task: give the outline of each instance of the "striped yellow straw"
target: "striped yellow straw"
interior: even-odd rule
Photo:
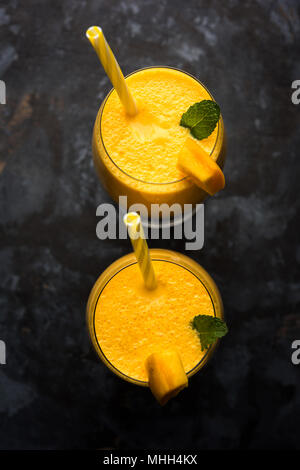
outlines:
[[[138,111],[136,103],[126,83],[126,81],[118,63],[110,47],[105,38],[101,28],[98,26],[92,26],[86,31],[86,35],[96,52],[102,64],[104,69],[117,93],[118,93],[120,100],[128,114],[132,116],[136,115]]]
[[[135,212],[126,213],[123,219],[126,226],[127,226],[129,237],[130,237],[134,252],[136,256],[146,287],[151,290],[155,288],[157,284],[156,282],[156,278],[147,243],[145,239],[143,228],[141,222],[140,216]]]

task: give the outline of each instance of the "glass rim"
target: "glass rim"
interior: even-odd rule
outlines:
[[[162,186],[174,184],[177,184],[186,180],[187,180],[188,176],[185,176],[182,178],[174,181],[162,183],[156,182],[150,182],[142,180],[133,176],[129,174],[117,165],[110,155],[105,145],[102,133],[101,123],[102,123],[103,112],[105,107],[105,105],[115,88],[113,87],[106,96],[103,101],[100,108],[101,112],[99,118],[100,139],[106,154],[114,166],[125,175],[129,178],[143,184]],[[171,66],[158,65],[154,66],[149,66],[143,67],[132,72],[124,77],[127,78],[136,73],[149,69],[162,68],[174,70],[182,73],[189,76],[201,85],[207,92],[213,101],[215,101],[212,95],[205,85],[193,75],[179,68],[173,67]],[[216,147],[219,138],[220,130],[220,118],[217,124],[217,133],[215,142],[211,151],[210,156],[212,155]]]
[[[114,373],[122,379],[140,386],[148,387],[148,381],[139,380],[126,374],[120,370],[111,362],[103,351],[97,337],[95,323],[97,305],[103,291],[110,281],[123,270],[137,263],[137,261],[128,262],[128,264],[122,266],[114,272],[104,284],[101,289],[96,299],[92,315],[92,325],[94,337],[98,348],[97,354],[107,367]],[[161,254],[162,258],[155,258],[151,261],[159,261],[173,263],[180,267],[185,269],[195,276],[200,283],[202,284],[209,296],[212,304],[215,318],[217,315],[215,303],[207,286],[199,276],[192,269],[185,266],[182,263],[171,260],[163,259],[163,255]],[[210,345],[201,359],[194,367],[185,374],[190,377],[203,367],[204,367],[213,353],[219,342],[219,338],[215,343]],[[199,265],[201,269],[206,272],[210,279],[212,279],[210,275]],[[223,312],[221,309],[221,318],[225,317]],[[173,253],[171,250],[163,250]]]

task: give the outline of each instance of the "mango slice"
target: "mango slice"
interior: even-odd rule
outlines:
[[[201,147],[192,137],[188,137],[179,155],[177,166],[182,172],[190,176],[196,184],[209,194],[212,195],[224,188],[225,184],[225,180],[223,172],[217,164]]]
[[[181,359],[179,355],[176,351],[166,351],[154,353],[147,358],[146,363],[146,368],[148,372],[148,376],[149,386],[154,396],[161,405],[165,405],[169,400],[171,398],[175,396],[184,388],[188,386],[188,379],[183,367]]]

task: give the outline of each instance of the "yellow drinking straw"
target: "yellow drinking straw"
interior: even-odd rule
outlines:
[[[135,212],[126,213],[123,219],[126,226],[127,226],[129,237],[130,237],[134,252],[136,256],[146,287],[151,290],[155,288],[157,284],[156,282],[156,278],[147,243],[145,239],[144,233],[141,221],[140,215]]]
[[[98,26],[92,26],[86,31],[86,35],[96,52],[102,64],[104,69],[117,93],[118,93],[120,100],[128,114],[132,116],[136,115],[138,111],[136,103],[126,83],[124,76],[116,59],[111,49],[104,36],[102,29]]]

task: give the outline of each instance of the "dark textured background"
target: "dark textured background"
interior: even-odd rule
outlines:
[[[163,448],[299,448],[300,404],[300,368],[291,364],[291,341],[300,338],[299,292],[299,144],[300,107],[291,103],[291,81],[300,78],[300,1],[249,1],[143,0],[121,1],[78,0],[26,1],[10,0],[0,4],[0,78],[7,83],[7,105],[0,105],[0,243],[0,338],[7,343],[7,364],[0,366],[0,448],[6,449]],[[221,105],[228,136],[228,156],[225,171],[227,182],[226,189],[206,202],[205,243],[203,251],[187,253],[202,264],[215,278],[223,296],[230,333],[222,342],[211,363],[191,380],[189,388],[163,409],[158,406],[148,391],[121,381],[100,363],[91,349],[85,325],[85,303],[95,279],[110,263],[131,249],[128,241],[99,241],[95,235],[97,205],[110,200],[96,178],[91,156],[91,133],[96,112],[110,85],[85,35],[86,28],[93,24],[101,25],[126,74],[142,66],[162,64],[183,68],[204,82]],[[151,247],[166,246],[184,252],[184,241],[159,242],[150,242]]]

